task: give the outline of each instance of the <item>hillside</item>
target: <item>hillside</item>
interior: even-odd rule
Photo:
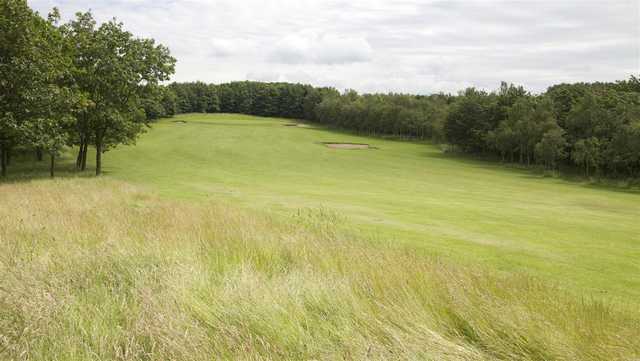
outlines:
[[[361,137],[287,120],[236,115],[190,115],[159,121],[136,144],[105,153],[105,179],[74,172],[73,153],[61,159],[62,180],[33,180],[46,175],[46,165],[26,158],[16,160],[16,176],[0,186],[0,354],[9,359],[175,359],[409,359],[460,360],[503,359],[630,360],[640,356],[640,333],[638,249],[640,200],[639,194],[538,176],[531,172],[447,155],[428,143]],[[358,144],[356,148],[334,144]]]
[[[222,359],[245,360],[408,360],[632,360],[640,357],[640,315],[636,310],[614,307],[598,301],[577,300],[565,292],[523,275],[499,275],[477,267],[463,267],[438,259],[416,255],[411,248],[401,249],[340,233],[340,217],[329,211],[303,211],[285,220],[210,202],[169,201],[130,184],[106,179],[70,179],[0,185],[0,321],[0,358],[10,360],[201,360]]]
[[[440,255],[466,263],[481,263],[507,272],[527,272],[579,289],[580,295],[619,296],[625,301],[640,298],[640,265],[637,261],[640,251],[640,194],[541,177],[527,170],[507,169],[500,165],[449,156],[433,145],[353,136],[320,128],[283,127],[292,121],[236,115],[187,115],[160,122],[133,147],[125,147],[106,154],[106,171],[115,178],[147,185],[165,196],[201,200],[215,200],[289,216],[301,209],[325,208],[346,218],[348,228],[384,243],[410,245],[415,252]],[[371,145],[374,149],[360,150],[328,149],[322,142],[362,143]]]

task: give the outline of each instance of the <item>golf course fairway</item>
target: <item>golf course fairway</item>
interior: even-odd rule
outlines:
[[[582,293],[630,300],[640,298],[640,194],[630,191],[600,187],[541,176],[527,170],[507,168],[500,164],[447,155],[433,144],[357,136],[308,125],[297,126],[290,120],[231,114],[190,114],[159,121],[135,145],[118,148],[105,154],[105,171],[109,176],[144,185],[163,196],[200,200],[216,200],[286,216],[302,210],[320,209],[342,218],[345,227],[362,234],[376,242],[386,242],[459,261],[484,264],[501,271],[527,273],[554,281],[569,288],[576,287]],[[325,143],[368,144],[368,149],[328,147]]]

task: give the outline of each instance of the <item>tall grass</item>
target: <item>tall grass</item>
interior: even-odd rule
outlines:
[[[163,200],[127,184],[101,179],[70,180],[0,185],[0,359],[13,360],[271,360],[365,360],[634,360],[640,358],[640,312],[629,307],[616,307],[593,300],[578,300],[558,289],[522,275],[498,275],[482,269],[465,268],[412,254],[410,249],[399,249],[356,239],[341,231],[339,216],[325,210],[299,212],[291,219],[277,219],[216,204],[194,204]]]

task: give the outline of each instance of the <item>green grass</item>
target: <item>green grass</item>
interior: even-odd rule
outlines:
[[[496,274],[481,267],[468,267],[415,253],[412,248],[378,244],[342,232],[344,218],[329,210],[305,210],[287,219],[223,205],[216,201],[193,202],[163,199],[127,182],[94,178],[0,184],[0,309],[0,360],[181,360],[511,360],[611,360],[628,361],[640,358],[640,311],[598,301],[580,299],[546,283],[523,275]]]
[[[375,241],[411,247],[415,252],[439,255],[466,264],[481,264],[510,273],[524,272],[558,283],[583,295],[603,296],[626,302],[640,299],[640,195],[629,191],[603,188],[552,178],[544,178],[531,172],[444,154],[438,147],[427,143],[388,140],[356,136],[320,128],[284,127],[292,121],[237,115],[197,115],[193,114],[159,122],[133,146],[121,147],[105,155],[105,169],[108,176],[146,185],[166,197],[195,200],[216,200],[287,216],[295,214],[299,209],[327,209],[347,218],[347,228]],[[377,148],[368,150],[339,150],[326,148],[321,142],[367,143]]]
[[[555,179],[544,179],[528,171],[507,169],[502,166],[447,156],[431,144],[360,137],[327,130],[282,126],[290,121],[237,115],[186,115],[159,123],[133,147],[120,148],[106,155],[106,171],[114,177],[152,185],[164,195],[197,199],[221,199],[249,207],[289,214],[300,208],[325,207],[347,217],[354,227],[379,239],[411,244],[418,249],[466,260],[481,262],[505,271],[528,272],[579,287],[588,293],[609,293],[634,299],[640,297],[640,195],[632,193],[600,189]],[[369,150],[329,150],[319,142],[334,142],[369,143],[377,148]],[[187,124],[174,123],[183,119]]]
[[[446,155],[431,144],[361,137],[319,128],[284,127],[291,121],[234,115],[187,115],[159,122],[133,146],[121,147],[105,155],[106,178],[72,172],[72,153],[60,160],[60,175],[77,179],[44,180],[46,164],[15,158],[10,181],[0,183],[0,359],[15,360],[601,360],[633,361],[640,358],[639,260],[640,196],[633,192],[536,176],[533,172]],[[375,150],[339,150],[326,148],[321,142],[370,143]]]

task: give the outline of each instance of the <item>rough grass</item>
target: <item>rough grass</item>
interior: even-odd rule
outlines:
[[[348,217],[348,227],[362,232],[366,237],[411,247],[416,253],[435,254],[459,264],[486,266],[499,271],[529,274],[550,280],[587,297],[598,297],[640,305],[640,193],[618,188],[608,188],[540,176],[530,171],[446,154],[432,144],[356,136],[329,130],[318,126],[308,129],[285,126],[290,120],[230,114],[190,114],[158,122],[133,146],[121,146],[103,156],[107,176],[150,187],[163,197],[198,201],[214,199],[232,203],[235,207],[252,208],[284,216],[293,214],[298,209],[322,207]],[[48,175],[47,163],[15,159],[9,174],[16,180]],[[322,142],[370,144],[376,151],[346,151],[326,148]],[[58,162],[60,174],[76,174],[68,171],[75,163],[75,154],[69,154]],[[85,175],[94,176],[91,163]]]
[[[76,179],[0,185],[0,359],[7,360],[284,360],[420,360],[634,360],[640,357],[640,317],[637,311],[590,300],[578,300],[556,288],[523,275],[498,275],[480,268],[465,268],[405,250],[354,238],[341,231],[342,217],[326,209],[298,211],[292,219],[274,218],[209,202],[197,204],[160,199],[131,185],[103,179]]]

